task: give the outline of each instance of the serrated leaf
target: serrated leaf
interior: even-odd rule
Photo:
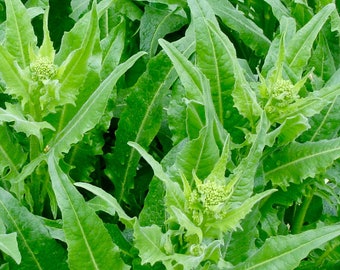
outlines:
[[[0,234],[0,250],[8,255],[14,259],[17,264],[20,264],[21,260],[21,255],[18,247],[17,238],[17,234],[15,231],[14,233],[6,234]]]
[[[283,187],[288,186],[290,182],[299,183],[308,177],[313,177],[320,173],[323,173],[334,161],[340,157],[340,138],[336,138],[336,139],[302,143],[294,142],[275,153],[269,159],[267,158],[264,162],[264,175],[267,181],[271,181],[275,185]]]
[[[19,65],[24,68],[29,65],[29,48],[36,45],[36,37],[34,34],[33,28],[31,24],[31,19],[28,14],[27,10],[23,4],[20,0],[5,0],[6,8],[6,33],[5,46],[9,53],[15,57]]]
[[[71,181],[65,173],[60,168],[56,157],[54,151],[50,151],[48,161],[49,173],[51,177],[52,185],[60,209],[63,217],[63,228],[68,246],[68,262],[71,269],[113,269],[117,267],[124,270],[126,267],[120,256],[116,246],[113,243],[110,236],[104,226],[102,221],[90,207],[86,204],[84,199],[81,195],[71,183]]]
[[[100,85],[83,105],[75,115],[61,131],[54,138],[49,145],[51,149],[53,148],[55,153],[59,156],[68,152],[72,144],[76,143],[82,138],[83,134],[94,127],[98,122],[103,114],[109,97],[113,87],[121,75],[123,75],[135,62],[140,57],[145,53],[141,52],[133,56],[125,62],[117,67]]]
[[[141,227],[136,221],[134,228],[134,245],[139,251],[139,255],[142,260],[142,264],[150,263],[152,265],[159,261],[167,260],[167,255],[161,249],[165,240],[165,235],[161,232],[161,228],[155,225],[150,226],[146,227]]]
[[[340,225],[331,225],[322,228],[311,230],[295,235],[278,236],[269,238],[259,250],[252,256],[242,263],[233,268],[235,270],[242,270],[240,269],[249,270],[258,269],[264,270],[281,269],[294,270],[308,254],[312,250],[319,247],[330,240],[340,235]]]
[[[47,269],[68,269],[66,261],[66,252],[50,235],[47,229],[40,220],[40,219],[28,211],[25,207],[21,206],[17,200],[8,192],[1,188],[0,189],[0,215],[3,222],[7,228],[7,233],[11,233],[16,232],[18,244],[22,259],[20,265],[17,265],[14,261],[10,261],[10,269],[40,269],[38,270]]]
[[[27,79],[23,74],[22,70],[16,63],[16,59],[0,44],[0,72],[3,79],[7,86],[6,92],[11,95],[15,98],[22,99],[22,104],[23,108],[30,100],[29,89],[29,83]]]
[[[141,41],[140,44],[140,49],[147,52],[151,58],[156,53],[158,45],[158,39],[163,38],[167,34],[174,32],[180,29],[184,25],[186,24],[187,20],[185,17],[176,14],[176,10],[171,11],[166,9],[162,9],[152,6],[146,6],[140,23],[140,30],[139,32]]]
[[[291,70],[297,77],[301,77],[303,71],[310,57],[313,44],[319,32],[326,21],[335,8],[335,4],[329,4],[321,10],[303,27],[296,33],[286,46],[286,61],[288,66]]]
[[[246,216],[257,202],[275,192],[276,190],[270,189],[272,190],[267,190],[259,194],[255,194],[255,195],[247,199],[238,207],[231,209],[228,210],[225,215],[221,220],[216,219],[213,223],[210,224],[211,228],[214,228],[221,232],[225,232],[231,230],[235,230],[239,227],[240,227],[241,220],[245,218]],[[209,232],[206,233],[209,234]]]
[[[53,126],[52,126],[47,122],[38,122],[27,120],[22,113],[19,106],[13,105],[7,102],[6,106],[6,110],[0,108],[0,123],[6,122],[9,123],[13,123],[13,127],[17,132],[21,132],[25,133],[27,137],[31,136],[32,135],[38,138],[41,145],[42,145],[43,141],[42,131],[43,129],[47,129],[54,130]]]

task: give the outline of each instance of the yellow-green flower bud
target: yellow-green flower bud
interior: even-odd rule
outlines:
[[[30,65],[31,76],[34,81],[44,81],[52,79],[55,77],[57,70],[56,65],[54,65],[52,61],[49,58],[45,57],[39,57],[32,63]]]

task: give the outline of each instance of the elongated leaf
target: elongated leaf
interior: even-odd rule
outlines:
[[[141,19],[140,30],[139,32],[141,41],[140,45],[140,49],[147,52],[151,58],[156,53],[158,45],[158,39],[163,38],[166,34],[174,32],[180,29],[187,21],[187,19],[175,13],[177,10],[171,11],[167,10],[158,8],[151,6],[146,6],[145,10]]]
[[[68,246],[68,262],[71,269],[113,269],[116,267],[119,269],[125,269],[124,263],[120,257],[119,252],[112,241],[110,236],[104,226],[104,224],[91,208],[86,204],[84,199],[81,195],[71,183],[71,181],[65,173],[59,168],[58,160],[55,156],[54,151],[51,151],[48,159],[49,171],[51,177],[52,185],[60,209],[63,217],[63,228]]]
[[[6,234],[0,234],[0,250],[13,258],[17,264],[20,264],[21,260],[21,255],[18,247],[17,238],[17,234],[15,231],[14,233]]]
[[[156,135],[161,125],[163,110],[163,99],[169,88],[174,82],[177,77],[176,73],[169,59],[162,53],[149,60],[146,72],[141,76],[133,87],[132,92],[126,100],[127,105],[121,116],[116,133],[116,140],[114,150],[112,155],[108,156],[106,173],[115,184],[116,192],[115,196],[119,202],[123,200],[128,203],[128,196],[130,191],[134,185],[133,179],[135,175],[138,162],[140,157],[134,148],[130,148],[127,144],[128,141],[133,141],[139,144],[143,147],[147,148]],[[190,47],[184,54],[191,53]],[[186,43],[187,39],[182,42]]]
[[[198,69],[188,60],[170,43],[166,41],[161,39],[159,43],[171,60],[177,72],[186,91],[188,99],[194,100],[200,103],[203,103],[202,96],[204,85],[203,79],[202,75]]]
[[[313,44],[319,32],[326,21],[335,8],[334,4],[329,4],[321,10],[302,28],[301,28],[289,42],[286,49],[286,61],[290,69],[294,73],[299,77],[301,76],[302,72],[308,61],[310,57]]]
[[[36,136],[42,144],[42,131],[43,129],[47,129],[54,130],[54,128],[47,122],[36,122],[27,120],[22,113],[19,106],[16,106],[8,103],[7,105],[6,103],[6,110],[0,108],[0,123],[7,122],[11,123],[12,121],[13,123],[13,128],[18,132],[24,132],[28,138],[31,134],[32,135]]]
[[[244,120],[235,107],[233,101],[230,97],[235,86],[235,77],[239,76],[243,78],[243,73],[234,74],[241,71],[234,47],[230,41],[220,30],[212,9],[207,2],[194,0],[189,2],[190,7],[193,14],[196,36],[196,42],[197,64],[202,71],[209,80],[211,89],[211,93],[217,115],[219,120],[226,129],[230,132],[237,126],[241,126]]]
[[[66,252],[50,235],[48,231],[39,218],[30,213],[25,207],[21,206],[17,200],[8,192],[1,188],[0,189],[0,215],[3,222],[7,228],[7,233],[17,233],[17,240],[22,259],[20,265],[17,265],[14,261],[10,261],[10,269],[40,269],[38,270],[47,269],[68,269],[66,261]]]
[[[254,185],[255,174],[258,167],[260,159],[261,159],[263,150],[266,144],[266,134],[270,126],[270,124],[264,111],[258,123],[256,136],[247,156],[241,160],[237,167],[233,170],[233,174],[229,177],[228,182],[232,183],[235,182],[235,189],[230,199],[230,202],[243,202],[251,196]]]
[[[123,52],[125,39],[125,35],[126,29],[125,31],[126,23],[123,17],[120,22],[113,28],[105,39],[101,40],[100,44],[103,52],[102,59],[102,64],[101,77],[106,78],[113,69],[118,65]]]
[[[116,199],[111,195],[100,188],[97,187],[87,183],[86,183],[79,182],[75,183],[75,186],[84,188],[85,189],[91,192],[107,203],[113,211],[117,213],[120,219],[126,226],[130,226],[130,228],[132,228],[134,223],[134,219],[129,217],[124,211],[118,203]]]
[[[34,47],[36,44],[36,38],[34,34],[33,28],[31,24],[31,19],[28,14],[27,10],[23,4],[20,0],[5,0],[6,8],[6,39],[5,46],[7,49],[16,59],[21,68],[24,68],[29,65],[29,47],[33,45]]]
[[[282,269],[293,270],[299,265],[301,260],[305,258],[311,250],[319,247],[330,240],[340,235],[340,225],[332,225],[321,228],[307,231],[296,235],[278,236],[269,238],[259,250],[252,256],[242,263],[232,269],[238,270],[242,269],[247,270],[251,270],[255,269],[262,270]]]
[[[70,15],[70,17],[76,21],[77,21],[82,14],[86,11],[87,11],[88,5],[89,7],[90,0],[72,0],[71,2],[72,12]]]
[[[24,107],[26,103],[28,103],[30,99],[29,92],[29,85],[28,81],[23,74],[23,73],[19,66],[15,65],[15,58],[0,44],[0,72],[3,79],[7,86],[6,92],[14,97],[22,100],[22,106]]]
[[[8,128],[5,126],[0,126],[0,142],[1,140],[0,149],[0,175],[3,176],[4,171],[6,168],[9,169],[9,173],[13,173],[16,177],[17,176],[21,167],[26,160],[27,156],[23,150],[22,146],[16,141],[14,139]]]
[[[272,11],[274,15],[277,19],[279,21],[281,20],[282,16],[290,17],[290,13],[289,11],[282,2],[283,1],[277,0],[265,0],[265,2],[269,4],[271,6],[272,10]]]
[[[98,21],[96,9],[96,5],[93,5],[91,13],[91,17],[86,26],[86,31],[83,36],[81,46],[76,50],[70,53],[66,60],[62,63],[58,71],[58,76],[60,84],[57,86],[61,96],[65,96],[69,98],[68,103],[74,103],[76,97],[78,93],[79,89],[84,82],[88,71],[88,62],[93,50],[95,43],[99,39],[98,28]],[[63,121],[60,121],[58,130],[62,127]],[[64,107],[64,111],[65,109],[68,107]]]
[[[272,181],[273,184],[283,187],[288,186],[290,182],[299,183],[308,177],[313,177],[318,174],[324,172],[334,161],[340,157],[340,138],[329,140],[324,140],[316,142],[312,142],[300,143],[294,142],[272,155],[270,159],[266,159],[264,162],[265,177],[267,181]]]
[[[141,52],[133,56],[128,60],[116,68],[100,85],[93,93],[76,114],[68,123],[61,132],[58,133],[55,138],[51,141],[50,146],[51,150],[53,148],[55,152],[58,156],[68,152],[72,144],[78,142],[82,138],[83,134],[94,127],[98,122],[103,114],[109,97],[113,87],[118,79],[122,75],[134,64],[136,60],[145,53]]]
[[[264,55],[268,50],[270,45],[270,41],[263,33],[262,29],[256,25],[253,21],[245,17],[243,13],[235,8],[227,1],[212,0],[208,2],[212,7],[217,15],[220,17],[224,24],[237,32],[244,43],[252,49],[259,55]]]

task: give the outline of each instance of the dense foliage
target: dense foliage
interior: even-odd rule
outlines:
[[[332,0],[242,0],[103,0],[99,1],[81,0],[0,0],[0,269],[179,269],[335,269],[340,267],[340,28],[339,4]]]

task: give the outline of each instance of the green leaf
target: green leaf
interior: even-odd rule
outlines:
[[[140,32],[139,30],[140,38],[140,49],[147,52],[151,58],[156,53],[158,45],[158,39],[162,38],[166,35],[170,33],[174,32],[178,30],[187,23],[187,19],[180,15],[178,15],[176,10],[171,11],[166,9],[161,9],[156,7],[150,6],[146,6],[140,23]]]
[[[27,159],[27,154],[23,150],[22,146],[15,140],[7,126],[0,126],[0,142],[1,140],[0,149],[0,175],[5,177],[5,169],[9,169],[9,173],[8,171],[7,174],[12,174],[17,176],[21,167]],[[0,177],[3,179],[5,178]]]
[[[139,251],[139,255],[142,260],[142,264],[150,263],[153,266],[156,262],[166,260],[167,256],[161,248],[166,240],[165,239],[165,235],[161,232],[161,228],[155,225],[150,226],[146,227],[141,227],[136,221],[134,228],[134,245]]]
[[[303,70],[307,63],[311,55],[311,52],[314,41],[326,21],[335,8],[335,4],[329,4],[317,13],[305,26],[300,29],[286,45],[286,61],[288,66],[291,70],[297,77],[301,77]]]
[[[27,10],[23,4],[20,0],[5,0],[6,8],[6,35],[5,46],[9,53],[14,56],[21,68],[26,68],[29,64],[29,48],[36,45],[36,38],[34,34],[33,28],[31,24],[31,19],[28,14]]]
[[[340,138],[336,138],[336,139],[302,143],[294,142],[278,151],[269,157],[264,162],[264,175],[267,181],[271,181],[275,185],[283,187],[288,186],[290,182],[299,183],[308,177],[315,177],[317,174],[325,172],[328,167],[332,165],[333,161],[340,157]]]
[[[265,0],[265,2],[269,4],[271,6],[273,14],[279,22],[283,16],[288,17],[290,17],[290,13],[289,11],[282,2],[283,1],[277,0]]]
[[[6,234],[0,234],[0,250],[8,255],[14,259],[17,264],[20,264],[21,260],[21,255],[18,247],[17,238],[17,234],[15,231],[14,233]]]
[[[100,85],[93,93],[76,114],[60,132],[54,138],[49,145],[51,149],[53,148],[54,152],[59,156],[68,152],[72,144],[78,142],[82,138],[83,134],[94,127],[98,122],[103,114],[109,97],[113,87],[121,75],[122,75],[134,64],[136,60],[145,53],[141,52],[133,56],[125,62],[117,67]]]
[[[0,72],[4,81],[7,86],[6,92],[11,95],[15,98],[21,99],[22,108],[30,101],[29,88],[30,90],[28,79],[23,75],[23,71],[15,62],[15,58],[0,44]]]
[[[234,102],[230,97],[235,85],[235,72],[240,71],[241,70],[236,56],[236,52],[234,47],[228,38],[223,34],[219,28],[218,23],[211,8],[207,2],[203,1],[189,1],[189,5],[192,13],[196,36],[196,44],[197,64],[200,69],[208,79],[210,83],[211,93],[217,115],[219,120],[222,124],[229,132],[233,129],[235,124],[239,125],[243,120],[234,107]],[[230,114],[230,117],[225,117]]]
[[[271,190],[267,190],[259,194],[256,194],[253,196],[244,201],[240,206],[232,209],[229,209],[225,215],[221,220],[217,219],[212,223],[210,225],[211,228],[217,229],[221,232],[227,232],[225,231],[235,230],[239,227],[240,227],[241,220],[245,218],[248,213],[250,212],[254,205],[262,199],[268,196],[277,190],[271,189]],[[209,236],[209,231],[207,233]]]
[[[277,236],[268,239],[260,249],[252,256],[242,263],[233,268],[234,270],[244,269],[248,270],[257,269],[262,270],[281,269],[294,270],[308,254],[312,250],[319,247],[330,240],[340,235],[340,225],[331,225],[321,228],[307,231],[296,235]]]
[[[241,159],[240,163],[237,166],[232,172],[227,181],[234,186],[234,190],[229,201],[241,203],[248,199],[251,195],[253,190],[254,184],[255,175],[260,161],[262,156],[263,150],[266,144],[266,134],[270,126],[270,124],[265,113],[263,112],[257,126],[257,133],[247,156]]]
[[[203,103],[203,99],[202,94],[205,82],[203,77],[201,73],[197,67],[193,66],[193,64],[183,56],[178,49],[176,49],[174,45],[160,38],[159,43],[168,56],[172,61],[175,68],[186,91],[186,95],[188,99],[197,101],[199,103]]]
[[[222,2],[218,0],[212,0],[208,2],[212,7],[217,16],[219,16],[224,24],[238,33],[240,38],[243,40],[244,44],[254,50],[256,54],[261,55],[265,55],[269,48],[271,42],[263,33],[262,29],[254,22],[246,17],[242,12],[234,7],[227,1]]]
[[[59,80],[58,89],[62,98],[63,96],[67,97],[67,103],[74,103],[76,97],[78,93],[80,86],[84,83],[88,70],[88,62],[92,53],[96,41],[99,37],[98,28],[98,19],[96,9],[96,5],[94,4],[91,11],[90,18],[87,25],[83,26],[87,28],[83,35],[81,44],[79,48],[71,52],[65,60],[59,67],[57,76]],[[59,130],[63,123],[61,120],[59,124]]]
[[[114,28],[113,27],[110,31],[108,35],[105,39],[101,40],[100,44],[102,49],[102,62],[101,77],[106,78],[113,69],[118,65],[123,52],[125,42],[126,30],[125,31],[126,26],[126,22],[122,17],[120,21]]]
[[[63,219],[63,228],[68,248],[68,262],[71,269],[113,269],[117,267],[120,269],[126,269],[127,267],[122,260],[116,247],[112,241],[110,236],[104,226],[102,221],[90,207],[86,204],[84,199],[81,195],[71,183],[71,181],[65,173],[60,168],[56,157],[54,151],[50,151],[48,162],[49,172],[51,177],[52,185]]]
[[[17,200],[8,192],[1,188],[0,189],[0,216],[7,229],[7,233],[17,233],[17,240],[22,259],[20,265],[17,265],[14,261],[10,261],[10,269],[40,269],[38,270],[47,269],[67,269],[66,256],[65,250],[51,237],[47,229],[40,220],[40,219],[28,211],[25,207],[21,206]]]
[[[142,147],[147,148],[155,137],[160,128],[163,114],[163,106],[164,98],[169,88],[177,78],[174,68],[168,58],[162,52],[148,62],[147,69],[138,80],[131,90],[131,94],[127,97],[126,102],[127,106],[121,114],[116,133],[116,140],[112,155],[108,155],[106,173],[115,185],[116,191],[115,195],[119,203],[122,201],[128,202],[129,191],[135,186],[133,181],[140,156],[135,150],[127,145],[127,141],[133,141],[141,145]],[[184,53],[191,53],[190,47]],[[188,42],[185,38],[184,43]]]
[[[79,182],[75,183],[75,186],[83,188],[91,192],[97,196],[108,205],[111,209],[112,210],[117,213],[121,221],[127,226],[131,228],[133,227],[135,220],[134,218],[130,218],[124,211],[113,196],[106,192],[102,189],[87,183],[86,183]]]
[[[70,18],[74,19],[76,22],[82,14],[86,11],[87,11],[89,4],[90,4],[90,0],[72,0],[71,3],[72,13],[70,14]]]
[[[13,127],[16,131],[17,132],[21,132],[25,133],[27,137],[32,136],[30,135],[36,136],[39,140],[39,141],[42,146],[43,141],[42,130],[45,129],[49,129],[54,131],[54,128],[47,122],[36,122],[27,120],[22,113],[20,107],[9,103],[7,103],[6,106],[6,110],[0,108],[0,123],[6,122],[11,123],[13,122]]]

